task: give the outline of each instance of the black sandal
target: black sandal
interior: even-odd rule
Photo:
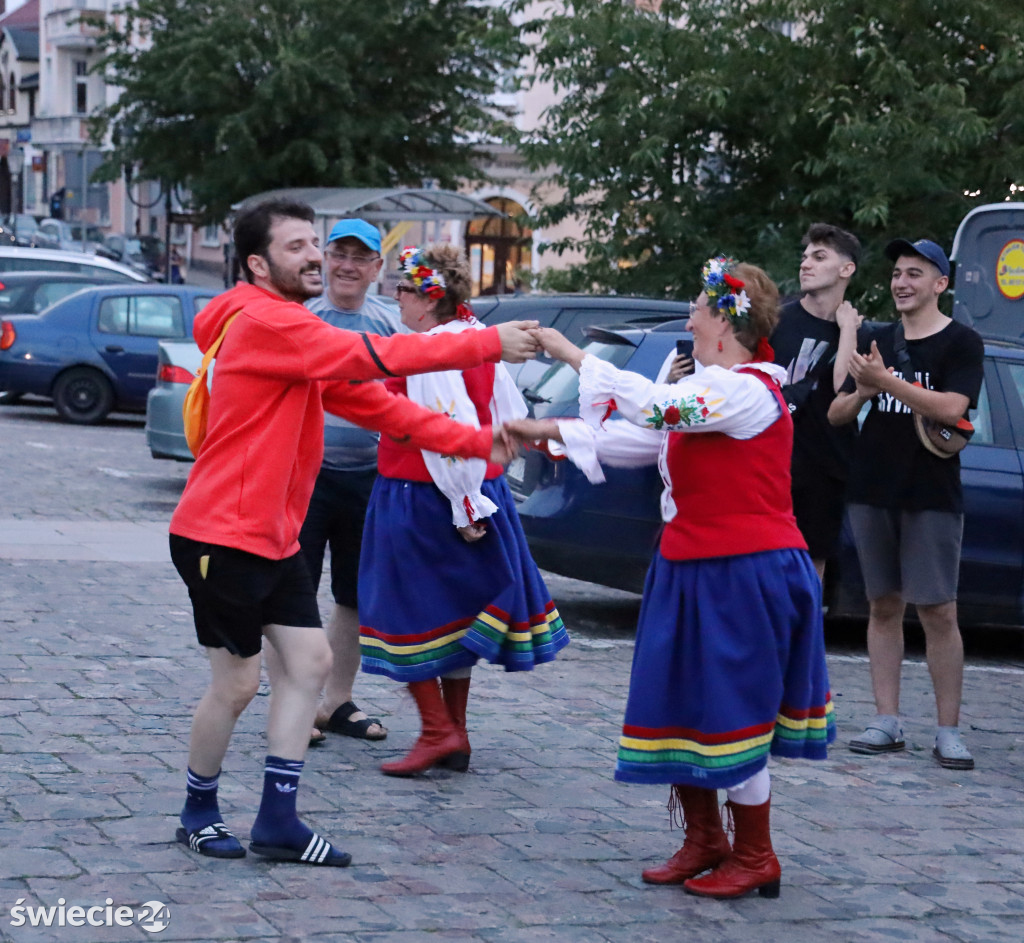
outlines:
[[[208,857],[230,859],[245,857],[246,851],[222,821],[191,831],[179,826],[176,831],[176,841],[187,846],[195,852]]]
[[[359,739],[378,741],[386,739],[388,733],[379,719],[367,717],[359,720],[351,720],[351,715],[361,710],[354,702],[349,701],[344,703],[336,709],[327,722],[321,725],[322,730]],[[377,725],[381,728],[381,732],[376,734],[371,733],[370,729],[373,725]]]

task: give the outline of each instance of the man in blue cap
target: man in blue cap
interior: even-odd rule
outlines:
[[[363,523],[376,472],[377,435],[328,413],[325,417],[324,459],[298,540],[315,582],[319,584],[326,547],[330,546],[331,589],[335,604],[325,630],[333,653],[333,664],[317,714],[318,729],[369,740],[383,740],[388,732],[377,719],[369,717],[354,704],[352,690],[360,663],[359,630],[356,589]],[[343,219],[331,229],[324,251],[324,294],[307,302],[307,307],[330,325],[387,337],[402,330],[396,307],[367,292],[376,283],[383,264],[379,229],[362,219]]]
[[[853,752],[870,755],[904,750],[905,742],[899,716],[900,672],[903,654],[903,621],[906,603],[914,603],[926,637],[926,656],[936,696],[938,727],[933,754],[943,768],[974,769],[974,760],[959,736],[959,719],[963,673],[963,646],[957,619],[956,600],[963,521],[963,506],[958,455],[941,454],[924,443],[916,428],[915,415],[952,429],[976,406],[983,377],[983,341],[974,330],[942,314],[937,303],[949,284],[950,264],[943,249],[931,240],[894,240],[885,249],[894,266],[890,289],[900,319],[866,335],[850,363],[850,376],[829,410],[829,420],[837,425],[854,420],[866,402],[871,404],[856,445],[848,487],[849,515],[869,603],[868,648],[877,715],[849,745]]]

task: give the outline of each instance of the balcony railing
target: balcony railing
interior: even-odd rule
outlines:
[[[89,11],[106,15],[107,9],[106,0],[47,0],[45,7],[44,37],[56,47],[65,48],[90,49],[95,47],[96,27],[81,21],[82,14]]]
[[[80,145],[84,147],[89,139],[87,120],[86,116],[46,116],[37,114],[32,120],[32,135],[33,145],[37,147]]]

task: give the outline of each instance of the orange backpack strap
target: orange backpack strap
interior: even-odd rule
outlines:
[[[186,442],[193,456],[197,456],[200,448],[206,436],[210,394],[207,384],[207,372],[218,352],[230,325],[240,312],[235,312],[225,323],[218,337],[205,353],[200,367],[186,392],[183,405],[183,417]]]

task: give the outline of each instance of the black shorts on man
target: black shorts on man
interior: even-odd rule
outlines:
[[[199,643],[205,647],[224,648],[233,654],[246,658],[259,654],[262,648],[263,626],[270,624],[320,628],[321,624],[315,588],[301,552],[280,560],[273,560],[233,548],[193,540],[172,534],[170,538],[171,559],[188,589]]]

